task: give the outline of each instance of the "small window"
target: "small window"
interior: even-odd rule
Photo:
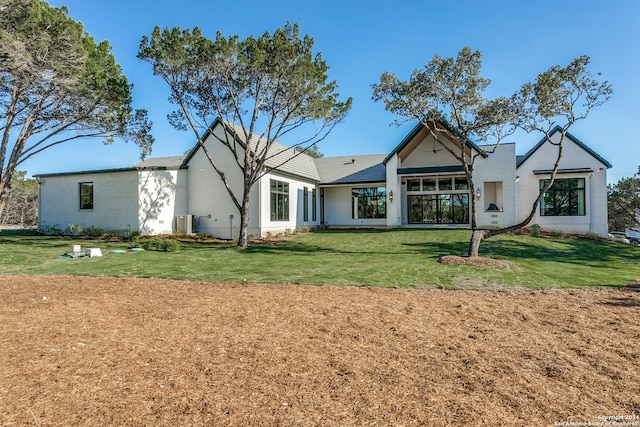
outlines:
[[[306,221],[305,222],[309,220],[309,199],[308,188],[304,186],[303,191],[303,221]]]
[[[439,186],[439,190],[442,191],[452,190],[452,178],[439,178],[438,181]]]
[[[434,178],[424,178],[423,181],[423,191],[435,191],[436,189],[436,179]]]
[[[407,191],[420,191],[420,180],[418,179],[408,179],[407,182]]]
[[[468,182],[466,178],[467,177],[456,177],[455,180],[455,190],[468,190],[469,188]]]
[[[94,186],[93,182],[83,182],[79,184],[79,201],[80,199],[79,208],[81,210],[92,210],[94,207]]]

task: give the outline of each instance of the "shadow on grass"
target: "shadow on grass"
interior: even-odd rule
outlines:
[[[608,261],[624,261],[631,262],[637,259],[640,252],[631,247],[609,242],[572,238],[553,239],[529,237],[528,236],[516,237],[507,236],[507,238],[495,238],[482,241],[480,248],[480,256],[502,259],[529,259],[543,261],[553,260],[566,263],[573,263],[582,265],[593,264],[598,265]],[[444,254],[461,255],[466,254],[468,250],[468,242],[442,242],[431,241],[420,243],[405,243],[405,245],[415,248],[420,248],[421,252],[430,255],[438,253]]]

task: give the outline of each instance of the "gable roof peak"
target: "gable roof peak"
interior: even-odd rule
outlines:
[[[560,125],[555,125],[549,132],[549,138],[556,134],[564,132],[565,137],[566,137],[585,151],[608,168],[612,167],[611,163],[609,162],[573,135],[568,130],[564,130]],[[547,142],[547,136],[545,135],[538,143],[522,156],[517,156],[516,168],[520,167],[524,163],[542,146]]]
[[[386,157],[382,163],[385,164],[396,154],[403,150],[418,134],[426,126],[419,120],[411,130],[401,141]],[[479,153],[484,157],[488,157],[484,150],[477,145],[470,139],[466,137],[466,144],[470,149]],[[437,123],[441,125],[446,131],[456,138],[460,139],[457,135],[457,133],[451,125],[445,120],[437,120]]]

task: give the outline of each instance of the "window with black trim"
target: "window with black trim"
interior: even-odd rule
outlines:
[[[271,221],[289,221],[289,183],[271,179],[270,182],[270,199]]]
[[[363,219],[386,218],[386,187],[369,187],[367,188],[352,188],[352,197],[353,201],[352,206],[352,219]]]
[[[550,188],[544,195],[540,203],[540,216],[582,216],[586,215],[585,182],[585,178],[569,178],[567,179],[555,179],[553,184]],[[548,184],[549,180],[545,179],[539,181],[540,189],[542,189]]]
[[[315,188],[313,188],[312,191],[312,221],[317,221],[317,193]]]
[[[79,210],[92,210],[94,207],[94,182],[80,182],[79,185]]]
[[[308,221],[309,217],[309,198],[308,189],[307,187],[303,187],[303,221]]]

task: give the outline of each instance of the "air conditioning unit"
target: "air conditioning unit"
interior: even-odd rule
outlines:
[[[192,234],[194,229],[194,215],[186,214],[182,215],[176,215],[176,231],[179,233]]]

